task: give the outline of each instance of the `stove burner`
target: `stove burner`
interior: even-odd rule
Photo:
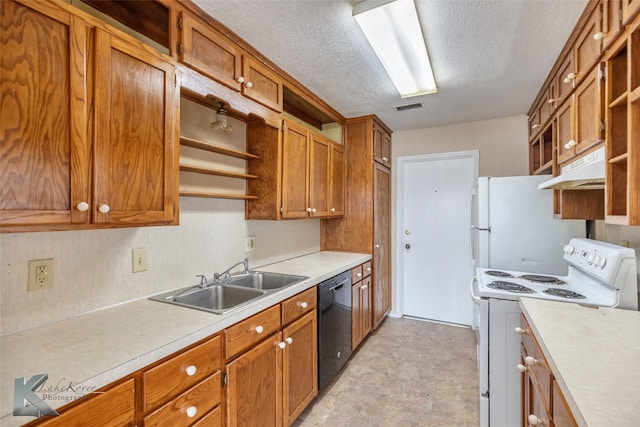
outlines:
[[[487,286],[494,289],[508,291],[506,292],[521,293],[533,293],[534,291],[529,288],[515,283],[503,281],[494,281],[487,285]]]
[[[543,291],[544,293],[555,296],[570,299],[582,299],[586,298],[586,297],[576,292],[564,289],[552,288],[550,288]]]
[[[521,275],[520,278],[531,281],[537,283],[553,285],[564,285],[567,283],[557,278],[552,276],[548,276],[531,274]]]
[[[504,277],[511,278],[515,277],[511,274],[506,272],[495,270],[489,270],[484,273],[485,274],[491,276],[500,277]]]

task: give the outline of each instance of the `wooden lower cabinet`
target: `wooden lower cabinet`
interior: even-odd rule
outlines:
[[[135,380],[130,378],[117,385],[110,388],[102,393],[97,393],[86,401],[78,404],[65,411],[60,411],[61,415],[53,418],[47,417],[29,424],[50,427],[87,426],[92,425],[108,427],[133,426],[135,423]]]
[[[370,261],[352,269],[352,350],[356,349],[372,329],[371,304],[371,262]]]
[[[526,319],[521,316],[522,341],[521,352],[522,356],[521,367],[524,367],[522,397],[523,402],[522,425],[526,427],[542,426],[549,427],[577,427],[577,424],[554,377],[538,343],[533,335],[532,330]]]
[[[246,342],[251,339],[255,339],[257,327],[261,327],[265,337],[256,344],[228,362],[226,369],[227,381],[227,423],[229,427],[243,426],[278,427],[291,425],[294,421],[318,393],[317,376],[317,333],[316,288],[314,287],[288,299],[279,305],[252,316],[227,330],[227,341],[230,329],[241,326],[233,335],[235,342]],[[279,324],[277,333],[266,333],[265,313],[270,313],[275,309],[281,309],[282,331]],[[267,314],[266,318],[271,319],[273,314]],[[243,334],[247,334],[250,338],[243,338]]]

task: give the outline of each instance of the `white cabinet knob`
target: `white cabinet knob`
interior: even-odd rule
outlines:
[[[516,327],[514,330],[516,334],[523,335],[525,334],[525,330],[520,327]]]
[[[188,376],[194,376],[197,371],[197,370],[196,366],[192,365],[191,365],[186,368],[186,372]]]
[[[367,267],[366,270],[367,272],[371,272],[371,267]]]
[[[284,349],[286,348],[286,344],[285,342],[281,342],[279,343],[278,344],[279,348]]]
[[[537,362],[537,360],[531,356],[526,356],[524,360],[526,365],[528,366],[532,366],[536,364]]]
[[[362,277],[362,273],[358,272],[360,273],[358,273],[355,275],[359,278]]]
[[[376,250],[378,248],[380,248],[380,246],[381,245],[377,244],[375,246]]]
[[[531,414],[528,416],[528,420],[529,424],[534,425],[534,426],[539,424],[540,423],[540,419],[535,415]]]
[[[310,207],[306,209],[306,212],[311,213],[312,211],[312,207],[311,209]]]
[[[556,102],[556,100],[552,98],[547,101],[549,103],[547,104],[552,104]]]
[[[237,78],[236,81],[241,84],[245,82],[245,81],[244,77],[241,76]]]
[[[386,157],[382,157],[382,160],[386,162],[387,160],[388,162],[388,158]]]
[[[337,210],[335,208],[331,208],[330,211],[331,212],[333,213]]]
[[[604,32],[598,32],[594,34],[593,37],[594,40],[598,41],[602,39],[606,36],[606,33]]]
[[[517,367],[518,370],[523,373],[527,371],[527,367],[522,364],[518,364]]]
[[[538,128],[539,126],[540,128],[540,124],[533,124],[531,127],[532,130],[534,130]]]
[[[314,213],[316,213],[317,209],[316,211],[316,208],[312,208],[311,212]]]
[[[308,307],[308,303],[306,302],[299,302],[298,304],[300,307],[304,309]]]
[[[577,144],[575,140],[569,140],[564,146],[564,148],[568,150],[575,146]]]
[[[80,202],[76,204],[76,209],[79,211],[84,212],[88,210],[89,208],[89,204],[86,202]]]
[[[255,329],[256,333],[260,334],[264,331],[264,327],[262,326],[257,326]]]
[[[252,82],[249,81],[245,83],[245,87],[250,89],[250,88],[254,87],[253,86]]]
[[[197,409],[195,406],[191,406],[187,408],[186,413],[189,418],[193,418],[197,413]]]
[[[106,204],[102,204],[98,207],[98,211],[103,214],[105,214],[109,212],[110,210],[110,206]]]
[[[369,287],[367,285],[363,285],[360,287],[362,290],[365,290]]]
[[[293,343],[293,339],[291,337],[287,337],[285,340],[286,343],[290,345]]]
[[[571,72],[565,77],[564,82],[565,83],[569,83],[576,79],[576,74],[572,72]]]

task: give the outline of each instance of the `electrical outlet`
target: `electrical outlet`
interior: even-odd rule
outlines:
[[[135,273],[140,272],[147,271],[147,248],[137,248],[132,250],[132,272]]]
[[[245,252],[254,252],[255,250],[255,236],[247,236],[245,239]]]
[[[52,257],[51,259],[31,260],[29,262],[28,287],[27,288],[28,291],[34,291],[53,288],[54,270],[54,260]]]

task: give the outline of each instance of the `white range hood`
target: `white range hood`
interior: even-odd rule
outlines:
[[[593,152],[563,167],[561,175],[555,177],[538,185],[538,189],[566,189],[570,190],[587,189],[599,189],[604,188],[605,180],[605,148],[601,147]]]

